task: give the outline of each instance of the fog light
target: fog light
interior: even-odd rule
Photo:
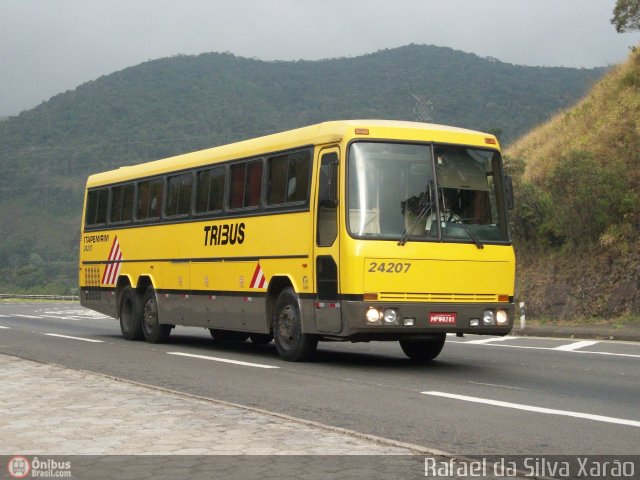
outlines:
[[[506,311],[504,310],[498,310],[496,313],[496,320],[497,324],[502,325],[506,324],[508,321],[508,315]]]
[[[366,318],[368,322],[374,324],[379,322],[382,318],[382,314],[380,311],[373,307],[369,307],[369,308],[366,313]]]
[[[405,317],[403,320],[404,327],[405,326],[414,326],[415,324],[415,318],[411,317]]]
[[[397,311],[394,309],[389,308],[384,311],[384,316],[383,316],[385,325],[386,324],[391,324],[398,325],[398,318]]]
[[[470,327],[478,327],[480,323],[480,319],[476,318],[472,318],[471,320],[470,318]]]
[[[494,325],[495,323],[495,319],[494,312],[491,310],[485,310],[483,313],[483,325]]]

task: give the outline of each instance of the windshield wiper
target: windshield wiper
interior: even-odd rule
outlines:
[[[465,231],[478,249],[482,249],[484,248],[484,244],[476,237],[468,226],[464,223],[462,219],[458,219],[455,223],[459,223],[460,225]]]
[[[433,204],[431,200],[431,183],[429,183],[428,189],[419,195],[420,203],[424,203],[416,218],[414,219],[408,227],[406,227],[404,232],[397,244],[399,246],[404,246],[406,243],[410,235],[410,233],[419,222],[426,217],[427,214],[431,212]],[[406,207],[408,210],[408,206],[403,201],[403,214]]]

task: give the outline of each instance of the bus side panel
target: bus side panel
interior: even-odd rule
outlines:
[[[318,330],[315,319],[316,310],[315,305],[316,301],[312,298],[302,298],[299,303],[300,303],[301,314],[302,320],[302,324],[301,328],[303,333],[319,334],[323,332]]]
[[[112,246],[114,237],[113,233],[104,231],[88,232],[81,231],[79,262],[79,287],[80,305],[114,318],[118,316],[115,290],[114,286],[105,283],[107,265],[104,263],[109,256]]]
[[[265,297],[227,296],[224,301],[225,307],[225,314],[221,317],[214,320],[217,328],[263,333],[268,333],[267,321],[265,314]]]
[[[80,304],[84,307],[98,312],[110,317],[115,318],[118,316],[114,290],[108,290],[82,286],[80,290]]]

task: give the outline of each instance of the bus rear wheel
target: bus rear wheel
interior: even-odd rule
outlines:
[[[173,327],[172,325],[164,324],[160,324],[157,303],[154,287],[149,286],[146,291],[143,297],[143,313],[142,328],[143,334],[147,342],[152,343],[162,343],[167,341]]]
[[[120,301],[119,314],[120,327],[123,337],[128,340],[140,340],[143,338],[142,325],[142,309],[139,298],[135,291],[130,286],[126,286],[122,292]]]
[[[428,338],[415,340],[415,339],[400,340],[399,343],[404,353],[415,363],[426,363],[436,358],[442,350],[445,343],[446,337],[446,333],[437,333]]]
[[[292,288],[285,288],[278,297],[274,311],[273,324],[274,339],[276,348],[281,358],[287,361],[306,361],[311,359],[315,353],[317,347],[318,339],[315,335],[302,333],[301,317],[298,300],[297,296]]]

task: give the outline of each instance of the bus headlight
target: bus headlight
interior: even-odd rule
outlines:
[[[381,312],[377,309],[374,307],[369,307],[366,313],[366,318],[369,323],[374,324],[378,323],[382,320],[383,316],[382,312]]]
[[[495,325],[495,316],[493,311],[491,310],[485,310],[483,313],[483,325]]]
[[[384,317],[383,315],[384,322],[385,324],[392,325],[398,325],[398,315],[396,310],[391,308],[389,308],[384,311]]]
[[[508,315],[506,311],[501,309],[496,312],[496,321],[498,325],[503,325],[507,323],[508,321]]]

